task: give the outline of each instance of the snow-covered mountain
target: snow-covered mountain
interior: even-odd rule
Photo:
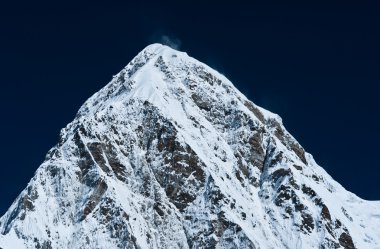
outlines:
[[[346,190],[329,176],[285,129],[279,116],[256,106],[237,90],[229,80],[214,70],[184,53],[159,44],[152,44],[142,51],[102,89],[84,103],[73,122],[61,131],[59,143],[48,152],[46,158],[28,185],[0,220],[0,249],[29,248],[143,248],[256,248],[267,249],[355,248],[371,249],[380,248],[380,202],[363,200]]]

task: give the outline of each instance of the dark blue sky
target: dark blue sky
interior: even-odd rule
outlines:
[[[0,216],[28,183],[47,152],[57,141],[60,129],[73,119],[76,112],[84,101],[103,86],[142,49],[150,43],[159,41],[164,34],[181,43],[180,49],[222,72],[245,94],[256,103],[282,116],[285,126],[330,174],[347,189],[366,199],[380,199],[380,193],[378,185],[380,170],[378,157],[380,134],[379,97],[380,70],[380,6],[362,1],[332,1],[324,3],[309,1],[287,3],[267,1],[225,4],[221,3],[185,3],[178,1],[171,3],[123,3],[115,4],[80,3],[70,4],[66,3],[18,2],[0,5],[0,100],[1,124]]]

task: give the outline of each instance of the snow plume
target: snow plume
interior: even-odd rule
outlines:
[[[177,50],[180,49],[181,45],[181,43],[180,39],[172,37],[170,37],[167,35],[161,35],[160,40],[159,38],[160,42],[161,43],[170,47]]]
[[[170,48],[178,50],[180,49],[182,44],[181,40],[166,29],[161,27],[161,28],[156,29],[149,37],[149,41],[152,43],[160,43],[167,46],[172,47]]]

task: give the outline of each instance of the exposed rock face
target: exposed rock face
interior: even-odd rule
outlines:
[[[255,105],[244,96],[222,75],[185,54],[155,43],[142,51],[105,87],[93,96],[82,106],[73,122],[62,130],[59,143],[51,150],[31,181],[0,221],[0,248],[9,248],[311,248],[380,248],[380,203],[365,201],[346,191],[327,174],[286,130],[278,116]]]

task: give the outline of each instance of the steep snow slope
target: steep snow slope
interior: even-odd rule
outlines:
[[[330,177],[283,127],[280,117],[253,104],[243,95],[221,74],[181,52],[159,44],[153,44],[143,50],[106,86],[88,100],[80,109],[74,121],[61,131],[59,143],[49,151],[45,160],[27,186],[0,221],[0,248],[14,248],[257,248],[380,248],[380,202],[365,201],[347,191]]]

